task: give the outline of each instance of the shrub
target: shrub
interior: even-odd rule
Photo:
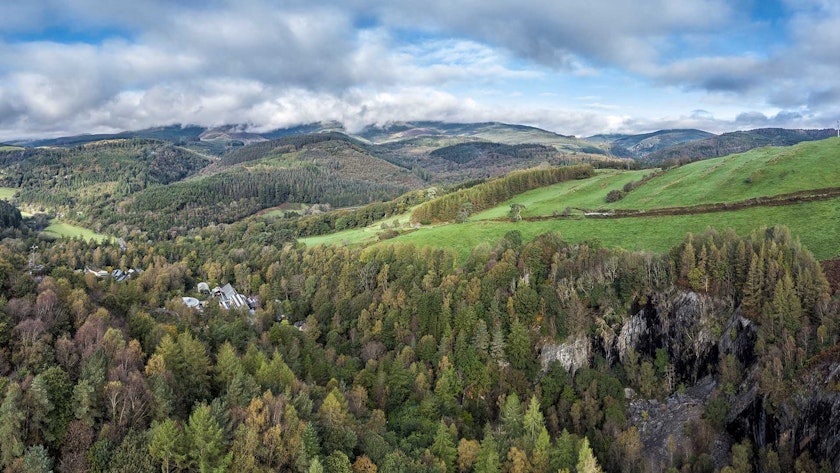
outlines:
[[[618,190],[612,190],[607,194],[606,198],[606,202],[609,203],[616,202],[620,200],[624,197],[625,193],[624,191]]]

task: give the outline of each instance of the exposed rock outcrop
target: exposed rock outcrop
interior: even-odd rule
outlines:
[[[673,297],[662,302],[659,308],[661,326],[660,331],[671,360],[679,376],[692,382],[709,373],[710,367],[717,363],[718,355],[718,345],[724,326],[732,316],[733,310],[729,302],[693,292],[680,292]]]
[[[657,349],[665,348],[679,378],[690,384],[710,373],[710,367],[717,365],[719,353],[735,353],[742,362],[751,361],[752,349],[755,339],[755,331],[750,322],[733,309],[731,301],[723,300],[695,292],[683,291],[671,294],[662,294],[650,297],[645,305],[639,308],[622,326],[613,345],[604,339],[604,353],[617,352],[618,358],[624,362],[630,348],[643,355],[654,356]]]
[[[565,343],[542,346],[541,361],[544,370],[555,360],[571,373],[589,365],[595,351],[600,351],[610,363],[626,360],[631,349],[643,356],[653,357],[660,348],[666,351],[678,382],[689,387],[684,394],[672,394],[664,401],[640,399],[633,390],[625,390],[625,398],[629,401],[628,416],[630,423],[638,427],[651,465],[667,465],[674,449],[667,444],[685,441],[685,425],[702,417],[705,406],[716,386],[715,378],[721,355],[733,355],[748,374],[746,378],[728,398],[729,410],[725,423],[727,432],[714,439],[712,456],[717,469],[729,462],[729,449],[733,442],[746,438],[757,448],[767,447],[790,452],[796,457],[807,450],[813,459],[827,459],[834,470],[840,472],[840,347],[836,355],[804,370],[799,386],[800,392],[787,397],[780,405],[771,404],[761,392],[756,362],[755,346],[759,331],[755,322],[744,317],[732,301],[690,291],[681,291],[647,295],[643,305],[636,305],[620,326],[602,326],[599,335],[570,337]]]
[[[579,369],[589,364],[590,350],[590,341],[584,334],[579,336],[571,338],[565,343],[561,344],[548,344],[543,346],[541,352],[540,359],[543,370],[546,370],[550,364],[555,361],[559,362],[566,370],[574,374]]]
[[[686,428],[688,423],[699,421],[703,415],[704,405],[714,391],[716,384],[712,376],[706,376],[682,393],[675,393],[663,401],[638,399],[632,400],[628,407],[628,421],[638,428],[644,447],[644,454],[652,471],[662,471],[660,467],[672,464],[675,452],[692,441]],[[713,453],[712,457],[716,467],[721,468],[727,464],[732,441],[729,435],[722,433],[712,439]]]
[[[797,454],[809,449],[813,458],[823,458],[829,461],[834,471],[840,471],[840,358],[840,350],[835,350],[832,358],[809,368],[801,378],[804,391],[795,397],[795,404],[792,409],[785,411],[781,417],[795,448]]]

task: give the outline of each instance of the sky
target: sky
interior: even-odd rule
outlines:
[[[564,134],[586,136],[601,133],[639,133],[672,128],[697,128],[716,133],[764,127],[835,128],[840,115],[840,3],[835,0],[297,0],[268,1],[242,0],[0,0],[0,140],[112,132],[175,124],[214,126],[239,123],[256,132],[321,121],[340,121],[349,131],[401,121],[500,122],[531,125]]]

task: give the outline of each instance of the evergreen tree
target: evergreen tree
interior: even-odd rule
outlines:
[[[183,466],[187,455],[184,449],[185,440],[177,424],[172,419],[167,419],[162,422],[155,425],[150,429],[149,453],[153,458],[161,463],[161,469],[162,473],[169,473],[175,465]]]
[[[521,403],[517,394],[513,392],[506,396],[500,419],[502,428],[503,436],[509,446],[515,439],[521,438],[523,431],[523,411]]]
[[[692,272],[696,267],[696,258],[694,245],[692,243],[692,236],[689,234],[680,257],[679,274],[681,281],[688,282]]]
[[[511,366],[518,369],[525,369],[531,361],[531,344],[527,330],[523,324],[517,319],[512,322],[511,327],[506,346],[506,352]]]
[[[190,463],[196,466],[201,473],[209,473],[225,468],[226,463],[230,463],[230,457],[224,456],[225,448],[222,428],[212,413],[210,406],[203,404],[196,407],[190,416],[188,424],[185,429],[185,435],[189,444],[188,456]]]
[[[588,438],[584,437],[581,442],[578,455],[578,461],[576,467],[577,473],[603,473],[595,458],[589,445]]]
[[[771,308],[778,328],[776,332],[780,334],[782,329],[786,329],[791,333],[795,333],[802,327],[802,309],[800,300],[795,291],[792,279],[789,273],[785,272],[784,277],[777,282],[774,290]]]
[[[532,395],[529,406],[524,415],[523,422],[526,445],[529,451],[532,451],[540,434],[545,428],[544,417],[540,409],[540,405],[539,401],[535,395]]]
[[[475,473],[499,473],[501,470],[501,466],[497,443],[488,423],[485,429],[484,438],[481,443],[481,446],[477,454],[474,469]]]
[[[742,302],[741,307],[745,316],[749,318],[756,319],[759,315],[764,302],[763,292],[764,278],[763,264],[755,254],[753,254],[742,293]]]
[[[454,439],[449,429],[442,420],[439,424],[432,444],[429,451],[436,457],[443,462],[447,471],[454,471],[454,467],[457,454],[457,450],[455,446]]]

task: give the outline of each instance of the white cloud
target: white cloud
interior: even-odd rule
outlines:
[[[774,50],[742,52],[735,43],[722,44],[754,29],[736,3],[724,0],[557,1],[527,0],[410,1],[406,0],[291,0],[275,4],[252,0],[110,2],[103,0],[39,0],[3,5],[4,22],[0,22],[0,139],[137,128],[177,122],[203,124],[248,123],[263,129],[322,120],[341,120],[353,129],[372,123],[415,119],[523,122],[577,135],[606,131],[637,131],[676,126],[700,127],[714,131],[745,126],[828,126],[840,115],[840,87],[834,81],[840,72],[840,9],[835,2],[816,0],[788,3],[791,15]],[[614,78],[645,83],[644,93],[660,90],[700,102],[684,104],[685,113],[644,108],[642,96],[631,106],[615,98],[623,85]],[[561,96],[545,94],[545,90],[561,90],[570,97],[585,95],[574,107],[563,105]],[[579,92],[569,87],[586,81],[603,85],[604,93],[594,87]],[[709,108],[707,115],[690,112],[698,107]],[[43,34],[41,41],[29,41],[25,37]],[[635,119],[619,114],[632,109]]]

